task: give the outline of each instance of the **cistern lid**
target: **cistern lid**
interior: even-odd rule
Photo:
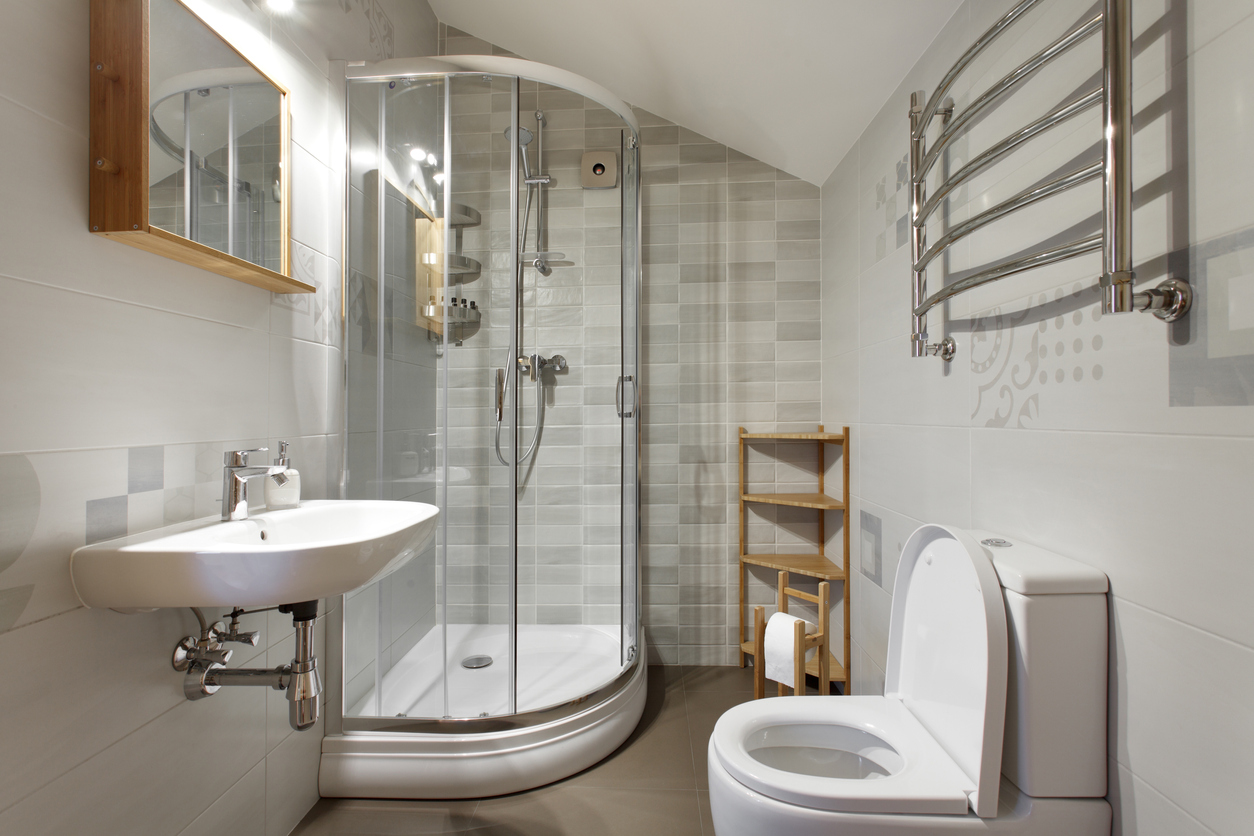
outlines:
[[[1010,538],[984,531],[972,530],[969,534],[984,546],[991,557],[1003,588],[1025,595],[1076,594],[1104,594],[1108,589],[1108,577],[1099,570],[1024,542],[1016,537]]]
[[[989,554],[968,532],[930,523],[914,531],[903,549],[894,585],[887,660],[885,695],[900,699],[971,781],[968,802],[979,817],[996,816],[1002,750],[1008,661],[1007,629],[1001,585]]]

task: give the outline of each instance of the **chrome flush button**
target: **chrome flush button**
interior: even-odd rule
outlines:
[[[1007,548],[1013,546],[1011,542],[1001,538],[988,538],[981,541],[981,544],[993,548]]]

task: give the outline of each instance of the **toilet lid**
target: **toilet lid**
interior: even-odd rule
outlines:
[[[903,549],[894,584],[884,696],[899,699],[973,783],[969,804],[979,817],[996,816],[1004,723],[1008,658],[1007,631],[1001,586],[991,560],[973,537],[959,529],[929,523],[914,531]]]

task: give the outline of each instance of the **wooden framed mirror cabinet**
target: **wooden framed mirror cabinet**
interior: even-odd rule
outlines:
[[[93,233],[279,293],[315,292],[315,287],[291,277],[289,91],[254,65],[180,0],[91,0],[89,229]]]

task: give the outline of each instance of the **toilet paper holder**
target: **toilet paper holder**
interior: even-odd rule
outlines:
[[[830,589],[827,581],[818,583],[817,595],[790,587],[788,571],[779,571],[777,611],[787,614],[789,597],[815,604],[817,608],[817,633],[806,633],[805,621],[795,621],[793,646],[794,664],[794,679],[792,689],[793,695],[805,695],[807,668],[814,667],[811,671],[822,685],[829,681],[830,651]],[[766,618],[764,606],[754,606],[754,699],[766,697],[766,659],[765,650]],[[818,648],[817,658],[807,664],[806,655],[809,650]],[[787,685],[778,682],[776,691],[779,696],[787,695]]]

